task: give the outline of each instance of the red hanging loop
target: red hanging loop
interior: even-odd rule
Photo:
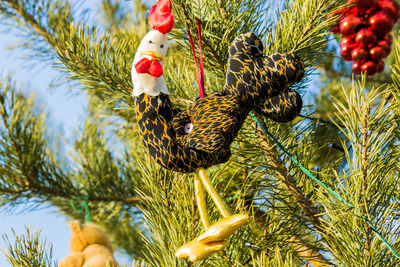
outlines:
[[[199,85],[200,97],[202,97],[205,95],[204,84],[204,67],[203,62],[202,47],[201,28],[200,18],[196,18],[198,29],[199,46],[199,50],[200,56],[199,54],[200,64],[200,81],[201,83]]]
[[[201,26],[200,19],[196,18],[197,25],[198,31],[199,44],[199,48],[200,56],[199,54],[200,60],[200,71],[199,69],[197,61],[196,53],[195,51],[193,39],[191,35],[189,30],[186,28],[186,29],[189,39],[191,45],[192,53],[194,58],[196,69],[196,73],[198,81],[199,91],[199,96],[201,97],[205,96],[204,83],[204,68],[201,41]]]

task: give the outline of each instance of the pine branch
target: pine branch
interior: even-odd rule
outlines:
[[[145,267],[149,265],[144,261],[133,261],[132,266],[133,267]]]
[[[27,24],[29,25],[51,45],[55,45],[55,41],[54,36],[53,36],[39,23],[35,20],[33,16],[26,11],[23,7],[21,2],[17,0],[5,0],[4,2],[11,8],[26,21]]]
[[[3,238],[8,247],[6,251],[1,251],[4,256],[5,256],[12,266],[23,267],[47,267],[58,266],[52,259],[52,244],[47,244],[46,240],[42,240],[41,236],[41,231],[36,232],[36,231],[32,233],[30,229],[26,227],[26,234],[22,234],[21,236],[17,236],[13,229],[15,241],[13,246],[7,236],[3,234]]]
[[[57,34],[61,30],[72,21],[72,17],[69,3],[63,0],[56,0],[51,2],[47,1],[13,0],[0,2],[0,12],[5,22],[13,22],[9,25],[17,26],[14,31],[20,39],[20,42],[13,48],[21,47],[25,50],[30,51],[33,55],[32,59],[38,58],[41,62],[54,62],[55,58],[55,54],[51,47],[55,43]]]
[[[132,10],[128,9],[129,6],[125,5],[118,0],[112,1],[114,0],[102,0],[100,10],[101,8],[102,15],[101,17],[106,29],[111,32],[118,32],[120,28],[125,27],[130,24]]]
[[[294,251],[302,258],[309,262],[313,267],[320,267],[333,266],[333,264],[329,262],[326,258],[313,247],[306,243],[306,241],[294,236],[292,237],[291,237],[289,241],[291,246],[292,246]]]
[[[332,16],[333,13],[343,7],[344,1],[324,0],[300,0],[298,1],[288,1],[288,9],[280,13],[278,21],[274,31],[267,36],[266,52],[269,54],[276,52],[281,52],[292,51],[297,53],[304,61],[307,68],[312,68],[319,63],[326,54],[325,49],[329,33],[328,29],[334,25],[337,21],[338,16]]]
[[[302,31],[301,35],[297,39],[296,37],[295,42],[292,48],[291,53],[296,52],[299,48],[300,46],[304,44],[305,41],[309,39],[309,37],[308,36],[312,28],[315,24],[318,18],[326,7],[325,5],[327,5],[322,1],[320,1],[316,9],[314,14],[311,18],[310,21]]]
[[[33,15],[33,10],[29,9],[30,4],[23,1],[5,0],[3,5],[7,5],[9,9],[15,12],[15,16],[20,16],[24,23],[32,27],[31,32],[36,33],[47,41],[52,49],[46,53],[54,55],[62,65],[64,65],[70,80],[79,80],[84,87],[101,98],[108,107],[112,107],[116,113],[128,121],[134,119],[132,107],[133,103],[130,93],[132,87],[129,73],[130,71],[130,64],[133,59],[133,54],[122,55],[118,51],[134,51],[140,39],[134,32],[120,32],[117,41],[112,38],[109,34],[99,34],[94,30],[76,24],[70,19],[64,19],[58,24],[51,21],[46,21],[47,17],[40,19]],[[66,4],[58,1],[48,5],[43,12],[48,14]],[[68,7],[63,15],[66,17],[70,16]],[[121,106],[125,107],[123,110]]]
[[[0,159],[1,164],[0,171],[2,175],[0,178],[0,185],[8,190],[15,190],[20,191],[29,196],[36,195],[38,191],[59,193],[68,191],[73,187],[71,182],[64,174],[59,167],[48,147],[48,135],[46,131],[45,120],[45,114],[37,114],[34,110],[34,98],[26,99],[24,95],[15,92],[10,78],[6,83],[0,82],[0,114],[2,121],[0,128]],[[36,189],[28,193],[27,188]]]
[[[202,29],[202,43],[205,68],[210,70],[216,76],[220,78],[224,78],[228,56],[228,50],[230,44],[238,34],[245,33],[250,31],[264,34],[267,30],[269,23],[265,23],[265,13],[269,10],[265,2],[266,1],[256,0],[236,1],[232,0],[191,1],[176,0],[174,3],[174,15],[176,19],[176,27],[182,30],[171,32],[175,40],[179,43],[180,47],[185,53],[186,57],[193,57],[191,51],[189,42],[185,30],[187,28],[193,37],[197,54],[199,54],[198,47],[197,27],[196,18],[200,18]]]
[[[323,255],[319,248],[311,245],[299,236],[294,235],[288,239],[287,242],[291,247],[296,254],[301,258],[307,261],[315,267],[324,266],[330,266],[332,265]],[[246,210],[250,211],[252,214],[256,223],[264,229],[268,227],[269,220],[267,222],[268,213],[260,208],[253,210],[253,206],[256,198],[255,195],[256,192],[249,191],[245,196],[244,207],[245,205]],[[246,166],[246,162],[243,158],[239,161],[242,163],[243,169],[242,179],[244,183],[248,176],[248,171]]]
[[[197,25],[195,20],[192,15],[191,17],[190,15],[186,1],[184,1],[178,0],[180,1],[175,1],[175,5],[179,12],[183,14],[184,14],[184,18],[186,27],[188,28],[192,35],[196,35],[194,34],[197,33]],[[220,69],[223,74],[226,70],[226,62],[218,56],[216,51],[214,49],[209,42],[207,38],[203,38],[202,41],[202,46],[207,53],[211,56],[210,60],[211,60],[217,63],[217,69]]]
[[[53,198],[58,197],[66,199],[74,199],[78,197],[82,197],[82,194],[70,194],[67,192],[52,192],[51,189],[43,188],[25,187],[27,188],[16,189],[0,188],[1,193],[9,194],[19,198],[30,198],[31,196],[28,192],[35,192],[35,195],[40,196],[38,197],[49,199]],[[89,195],[87,199],[90,202],[119,202],[131,205],[137,205],[144,201],[152,201],[148,198],[144,199],[138,196],[119,196],[121,197],[113,196],[91,196]]]
[[[329,229],[323,223],[319,214],[319,209],[315,207],[311,200],[306,196],[302,190],[297,184],[296,180],[289,173],[273,144],[267,136],[265,136],[261,129],[257,129],[257,133],[261,143],[261,145],[264,149],[264,154],[267,159],[270,166],[272,168],[283,185],[297,205],[315,228],[325,242],[324,243],[330,247],[331,234],[327,230]],[[321,263],[331,265],[321,254],[316,251],[312,253],[312,249],[308,250],[305,249],[306,253],[310,252],[311,255],[317,255],[317,262],[321,261]],[[299,241],[298,237],[294,236],[290,238]],[[267,128],[263,122],[263,128]],[[300,256],[305,254],[299,253]]]
[[[307,261],[315,267],[329,266],[333,265],[323,256],[323,254],[314,247],[309,244],[301,238],[296,236],[292,236],[289,240],[289,244],[293,249],[299,256]],[[266,223],[265,220],[266,216],[266,212],[258,209],[254,213],[254,219],[257,224],[264,228]],[[251,203],[250,201],[246,201],[247,205],[248,210]]]
[[[226,7],[225,9],[226,3],[226,1],[224,0],[216,0],[216,4],[220,12],[221,17],[222,17],[224,22],[227,24],[229,24],[229,22],[227,18],[228,17]]]
[[[347,168],[339,174],[335,172],[335,178],[339,185],[337,189],[345,193],[350,202],[374,224],[378,232],[384,236],[397,252],[399,250],[398,241],[399,232],[397,204],[391,202],[399,202],[393,199],[393,186],[398,183],[398,171],[387,166],[397,166],[399,161],[397,146],[398,141],[393,133],[397,130],[396,121],[400,110],[398,101],[386,102],[387,96],[392,93],[390,89],[385,87],[373,88],[369,92],[365,90],[365,76],[362,80],[352,83],[350,92],[342,91],[342,101],[337,101],[334,107],[338,110],[337,121],[345,127],[339,129],[347,137],[353,149],[352,154],[345,148]],[[350,265],[362,262],[364,266],[376,266],[385,260],[385,266],[398,266],[399,260],[390,252],[367,226],[366,222],[357,215],[334,211],[341,203],[325,205],[327,209],[333,211],[324,219],[328,227],[342,233],[342,237],[332,234],[330,250],[333,255],[341,259],[341,264]],[[336,256],[350,249],[354,251],[354,255],[347,258]],[[354,243],[348,241],[352,239]]]
[[[0,126],[0,192],[12,197],[11,200],[35,198],[41,202],[50,201],[56,198],[71,199],[81,196],[87,196],[89,201],[98,202],[119,202],[135,206],[140,204],[143,200],[134,193],[133,177],[123,174],[130,162],[128,157],[126,165],[121,163],[118,167],[114,164],[114,160],[107,148],[102,138],[104,134],[100,132],[96,128],[90,127],[84,139],[89,145],[83,145],[84,151],[82,156],[87,157],[85,174],[80,176],[81,181],[95,180],[97,184],[101,181],[105,187],[101,187],[90,184],[86,186],[78,185],[72,180],[77,174],[63,172],[51,152],[48,142],[49,136],[46,130],[45,117],[41,111],[35,113],[34,100],[16,92],[12,81],[9,77],[7,82],[0,84],[0,114],[2,122]],[[90,144],[95,144],[97,149],[92,151]],[[108,188],[115,188],[116,192],[109,192]],[[134,175],[134,172],[128,174]]]
[[[284,164],[275,148],[272,146],[268,140],[268,137],[264,135],[260,129],[258,131],[259,138],[261,139],[261,145],[264,147],[265,155],[274,170],[284,186],[309,220],[324,237],[326,234],[323,226],[318,215],[318,210],[314,206],[312,202],[308,199],[302,191],[297,185],[295,180],[288,172]]]
[[[362,108],[361,112],[362,124],[360,132],[361,134],[361,149],[362,153],[361,158],[361,170],[363,178],[362,193],[363,210],[363,214],[370,220],[369,212],[369,208],[368,206],[369,202],[367,198],[368,194],[367,189],[368,191],[368,169],[367,154],[368,130],[368,116],[370,112],[371,108],[367,102]],[[365,224],[365,249],[366,259],[365,261],[367,266],[371,266],[371,236],[372,230],[369,225]]]

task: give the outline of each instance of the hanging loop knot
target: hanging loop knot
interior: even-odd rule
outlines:
[[[80,213],[84,212],[85,214],[85,221],[86,223],[90,223],[91,219],[89,206],[88,203],[88,196],[79,196],[72,198],[70,201],[71,206],[74,211]],[[74,203],[75,200],[80,200],[80,207],[81,208],[77,209]]]

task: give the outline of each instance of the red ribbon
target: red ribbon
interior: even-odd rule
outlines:
[[[200,71],[199,69],[197,61],[196,52],[195,52],[193,39],[191,35],[189,30],[186,28],[191,46],[196,68],[196,73],[198,81],[199,89],[199,96],[201,97],[205,96],[204,83],[204,68],[202,51],[201,40],[201,26],[200,19],[196,18],[196,19],[198,30],[199,45],[199,49]]]

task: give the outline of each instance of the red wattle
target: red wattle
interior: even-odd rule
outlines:
[[[137,62],[135,66],[136,72],[140,74],[145,73],[147,73],[151,64],[151,62],[150,60],[146,58],[142,58],[141,60]]]
[[[155,77],[160,77],[163,73],[162,65],[161,65],[159,61],[155,60],[154,59],[151,63],[150,68],[149,66],[148,72],[149,74]]]

